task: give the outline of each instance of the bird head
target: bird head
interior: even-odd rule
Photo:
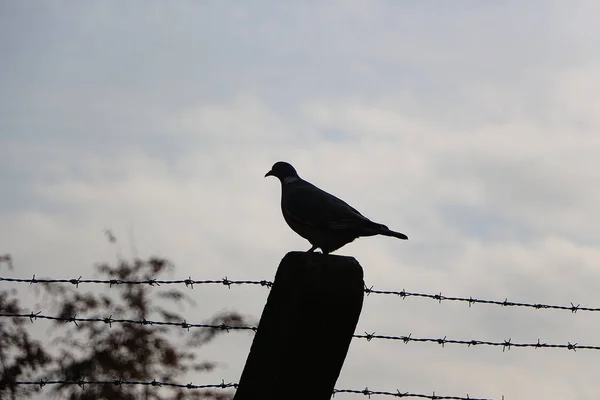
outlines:
[[[286,162],[280,161],[274,164],[270,171],[265,174],[265,177],[270,176],[274,176],[278,178],[282,182],[287,178],[297,178],[299,177],[296,171],[292,165]]]

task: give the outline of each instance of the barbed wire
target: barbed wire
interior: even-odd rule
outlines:
[[[195,280],[191,278],[179,280],[162,280],[154,279],[134,280],[112,279],[82,279],[82,277],[67,279],[35,278],[35,273],[32,278],[22,278],[0,277],[0,281],[17,283],[40,284],[44,283],[49,284],[68,283],[77,287],[81,284],[102,284],[111,286],[116,285],[138,285],[136,284],[155,286],[175,284],[184,284],[185,286],[193,289],[193,285],[209,285],[213,284],[226,286],[230,289],[232,285],[253,285],[271,288],[274,282],[265,280],[231,280],[226,277],[221,279],[207,280]],[[399,296],[403,299],[410,297],[428,298],[439,302],[446,301],[462,302],[467,303],[470,307],[474,304],[478,304],[495,305],[505,307],[518,307],[538,309],[548,309],[568,311],[575,313],[579,311],[594,312],[600,312],[600,307],[587,307],[571,302],[569,306],[538,303],[532,303],[508,301],[508,298],[502,301],[477,298],[471,296],[465,297],[446,296],[441,293],[435,294],[407,291],[403,289],[401,291],[389,290],[380,290],[365,286],[364,292],[369,296],[370,294]]]
[[[422,338],[412,337],[412,334],[403,336],[381,335],[366,332],[363,334],[354,334],[353,337],[359,339],[364,339],[369,342],[374,339],[400,341],[406,344],[410,342],[427,342],[439,344],[443,347],[447,344],[467,345],[467,347],[476,346],[487,346],[502,347],[503,351],[509,350],[513,347],[528,348],[555,348],[571,350],[600,350],[600,346],[590,345],[580,345],[576,343],[567,342],[567,344],[554,344],[542,343],[539,338],[536,343],[514,343],[511,338],[500,342],[477,340],[448,339],[446,335],[442,338]],[[178,327],[189,330],[191,328],[201,328],[221,330],[229,332],[231,330],[247,330],[255,332],[259,329],[255,326],[220,324],[189,323],[185,320],[181,322],[169,321],[157,321],[144,319],[140,320],[126,319],[113,319],[112,316],[106,317],[88,317],[82,318],[75,315],[71,317],[64,317],[45,315],[40,312],[36,313],[32,312],[28,314],[20,313],[0,313],[0,317],[13,318],[28,318],[32,323],[38,319],[42,319],[68,322],[72,322],[78,326],[77,322],[103,322],[110,326],[114,323],[145,325],[158,325]],[[318,333],[312,333],[307,331],[306,335],[318,335]]]
[[[86,380],[82,378],[73,380],[58,380],[42,379],[34,381],[16,381],[11,383],[15,385],[35,385],[41,388],[47,385],[55,384],[68,385],[76,385],[85,390],[85,385],[109,385],[113,386],[134,385],[138,385],[160,387],[170,387],[190,389],[238,389],[239,383],[227,383],[213,384],[195,385],[192,383],[184,384],[160,381],[128,381],[119,379],[109,380]],[[466,397],[458,396],[444,396],[436,395],[434,391],[432,395],[407,392],[401,392],[399,389],[394,392],[365,389],[360,390],[352,389],[333,389],[332,395],[334,396],[339,393],[361,394],[369,397],[374,396],[387,396],[407,398],[420,398],[436,400],[493,400],[488,398],[475,398],[468,395]]]
[[[154,381],[133,381],[117,379],[111,380],[87,380],[83,378],[74,380],[64,379],[66,380],[60,380],[42,379],[33,381],[16,381],[7,383],[7,384],[20,385],[33,385],[38,386],[41,388],[47,385],[57,384],[66,385],[75,385],[79,386],[83,389],[85,389],[85,385],[109,385],[113,386],[136,385],[163,387],[171,387],[193,389],[202,389],[221,388],[219,389],[235,388],[239,387],[237,383],[228,383],[214,384],[194,385],[193,383],[183,384],[152,380]]]
[[[157,321],[144,319],[140,320],[126,319],[113,319],[112,316],[106,317],[78,317],[75,315],[71,317],[64,317],[45,315],[40,312],[36,313],[32,312],[28,314],[18,313],[0,313],[0,317],[28,318],[32,322],[38,319],[55,320],[55,321],[72,322],[78,326],[77,322],[102,322],[112,326],[113,323],[144,325],[159,325],[180,327],[184,329],[199,328],[218,329],[227,331],[232,330],[250,330],[256,332],[257,327],[251,326],[221,324],[187,323],[185,320],[181,322],[167,321]]]
[[[156,286],[174,284],[183,284],[192,289],[194,285],[211,284],[221,284],[230,287],[233,285],[257,285],[264,286],[268,288],[272,286],[273,282],[265,280],[258,281],[254,280],[230,280],[226,277],[218,280],[195,280],[190,278],[179,280],[160,280],[151,278],[140,280],[108,279],[82,279],[82,276],[77,278],[65,279],[35,278],[35,273],[32,278],[27,279],[21,278],[0,277],[0,281],[19,283],[39,284],[44,283],[69,283],[79,287],[79,284],[105,284],[111,287],[114,285],[135,285],[140,284],[145,285]]]

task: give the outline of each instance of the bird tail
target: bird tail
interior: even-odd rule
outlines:
[[[387,236],[394,237],[405,240],[409,239],[408,238],[408,236],[402,233],[390,230],[387,226],[383,225],[380,225],[380,227],[379,234]]]

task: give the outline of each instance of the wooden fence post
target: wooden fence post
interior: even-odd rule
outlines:
[[[361,311],[364,294],[363,269],[353,257],[300,252],[290,252],[281,261],[244,368],[234,400],[326,400],[330,399],[350,344]]]

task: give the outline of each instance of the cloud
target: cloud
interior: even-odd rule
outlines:
[[[367,216],[409,235],[408,243],[380,237],[359,239],[338,253],[355,255],[364,267],[366,283],[377,288],[559,304],[597,305],[599,245],[597,172],[599,147],[596,91],[599,82],[593,2],[566,7],[557,1],[540,8],[519,3],[439,5],[352,1],[317,4],[192,5],[168,7],[143,3],[106,3],[83,7],[4,5],[0,50],[7,55],[2,66],[0,161],[4,190],[0,213],[0,241],[14,257],[18,275],[80,276],[95,262],[114,258],[114,252],[165,255],[177,264],[177,275],[196,278],[271,279],[285,251],[309,248],[308,243],[288,229],[280,215],[278,182],[262,177],[276,160],[292,161],[301,176],[348,201]],[[593,353],[516,349],[502,353],[499,349],[394,343],[354,341],[338,386],[441,394],[501,397],[584,398],[596,390]],[[598,324],[590,314],[490,306],[370,295],[366,300],[358,331],[465,339],[596,343]],[[258,317],[268,292],[251,288],[199,288],[191,292],[199,305],[194,322],[226,308]],[[205,353],[223,362],[223,369],[194,379],[237,381],[252,337],[228,335]],[[108,247],[102,233],[105,228],[115,230],[120,248]]]

